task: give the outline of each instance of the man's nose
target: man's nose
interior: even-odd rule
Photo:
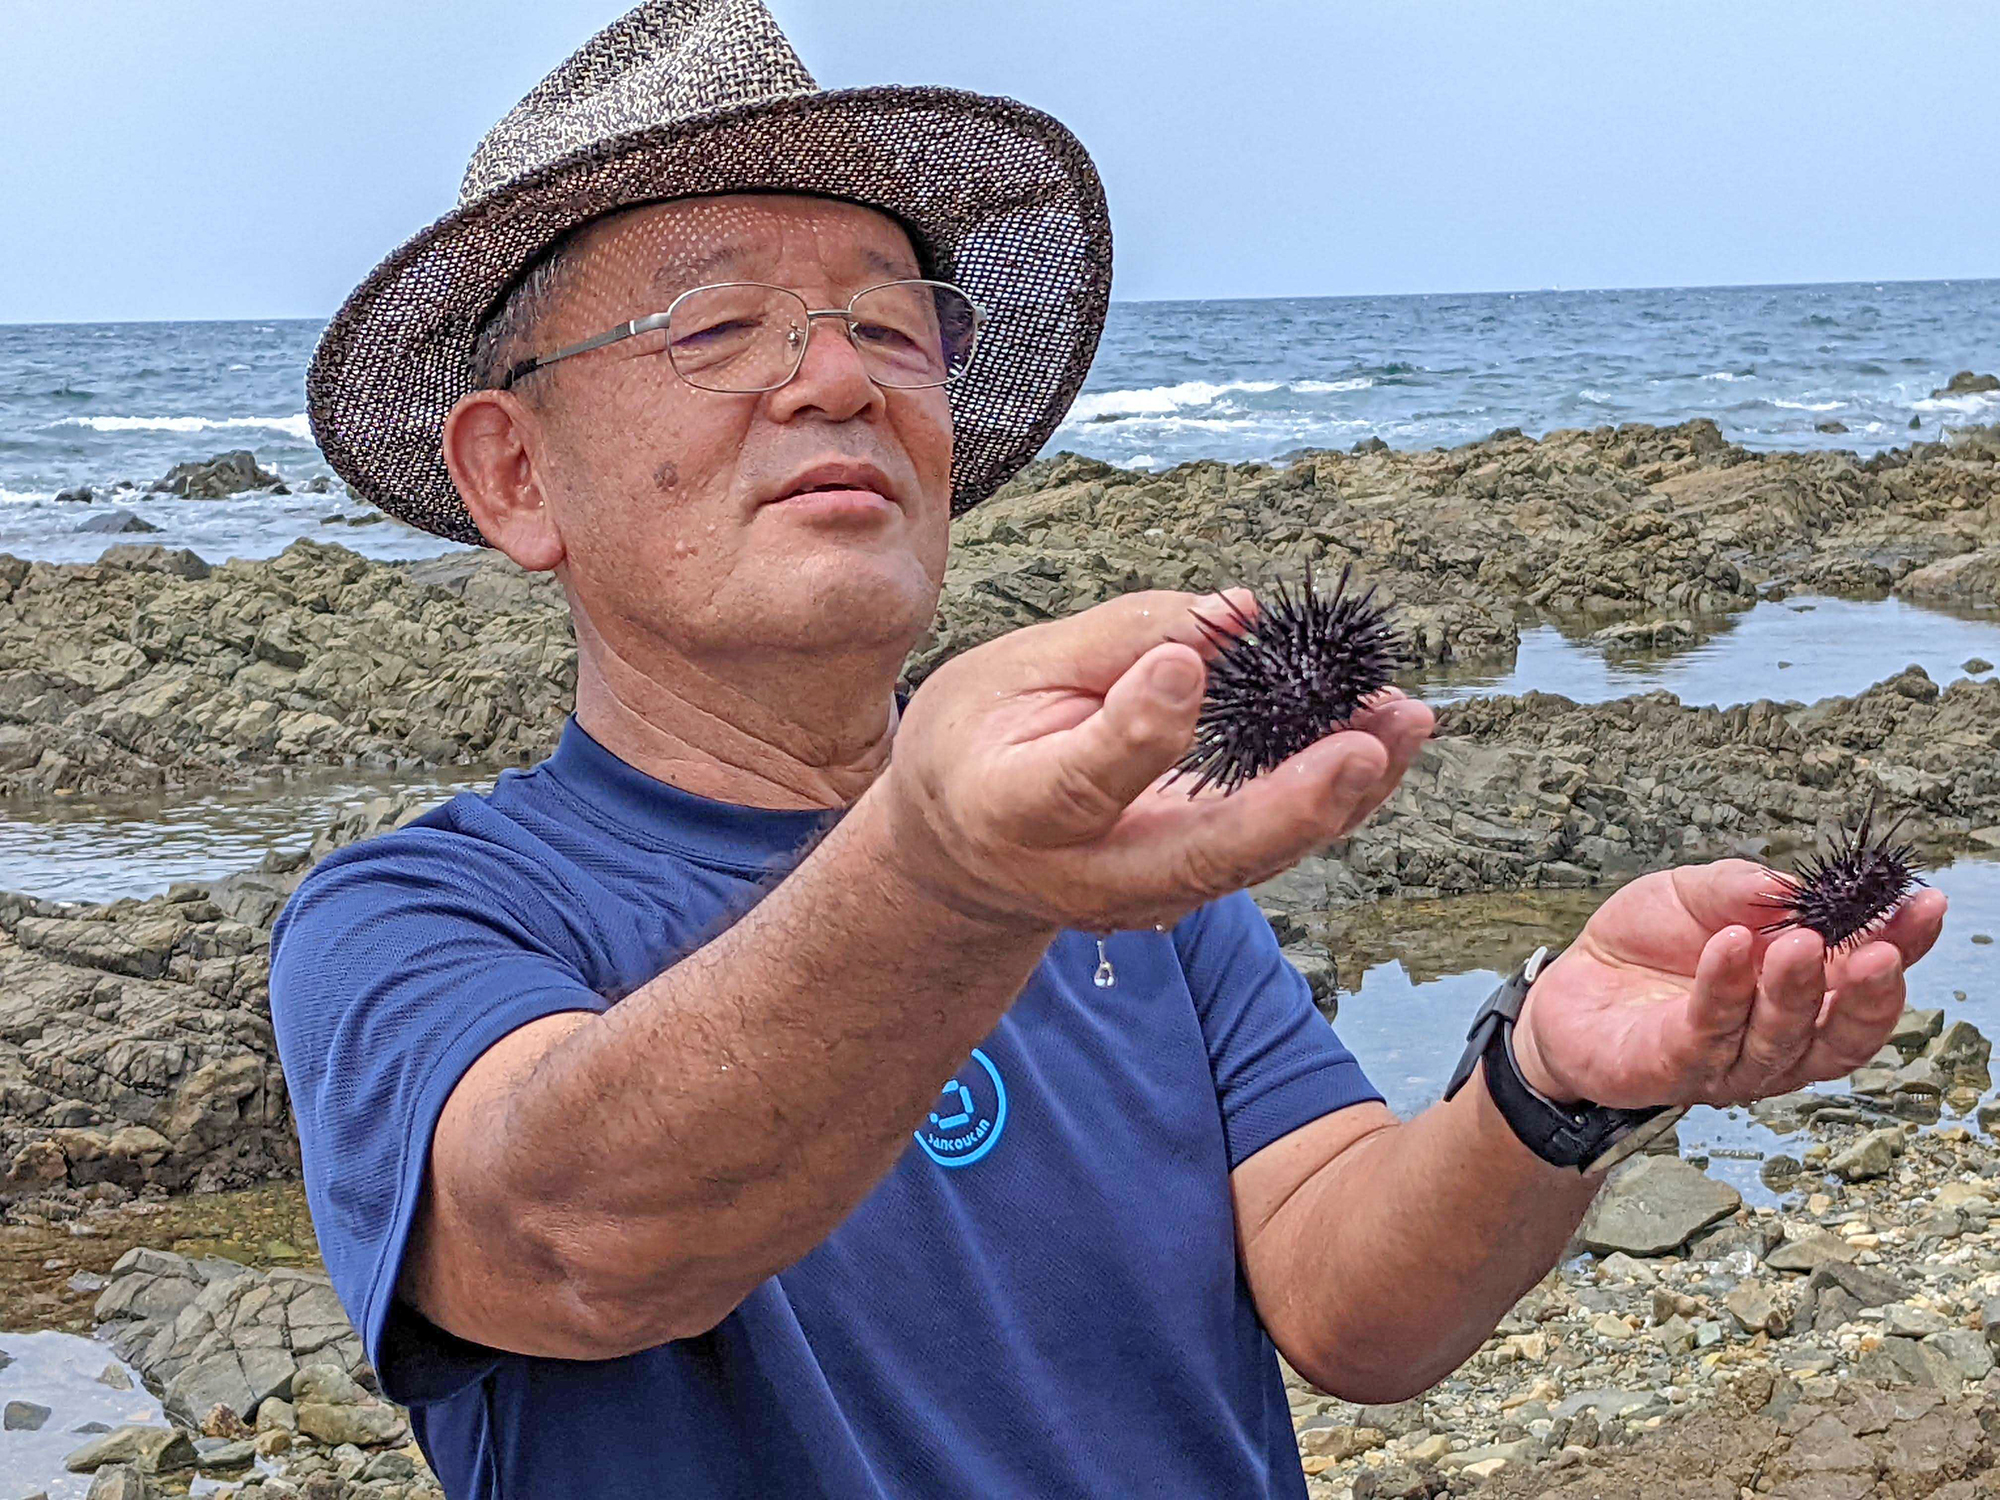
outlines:
[[[816,411],[832,420],[848,420],[884,406],[883,390],[869,377],[859,352],[848,335],[848,325],[843,317],[822,316],[809,319],[806,351],[796,376],[787,384],[770,393],[774,418],[785,420],[806,411]]]

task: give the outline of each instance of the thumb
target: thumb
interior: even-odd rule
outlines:
[[[1085,838],[1110,826],[1129,803],[1168,770],[1189,747],[1202,702],[1207,673],[1200,654],[1189,645],[1168,641],[1149,650],[1112,682],[1097,711],[1071,729],[1044,737],[1021,748],[1034,761],[1028,780],[1036,806],[1027,812],[1038,843]]]

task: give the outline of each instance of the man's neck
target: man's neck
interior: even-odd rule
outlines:
[[[816,656],[810,661],[734,658],[724,667],[669,654],[640,664],[614,650],[580,619],[576,718],[581,727],[618,758],[650,776],[702,797],[748,806],[772,808],[844,808],[855,801],[886,765],[896,722],[894,680],[897,663],[886,663],[880,654]]]

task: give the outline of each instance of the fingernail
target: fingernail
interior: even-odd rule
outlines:
[[[1178,655],[1172,655],[1157,663],[1151,671],[1151,686],[1156,695],[1170,702],[1181,702],[1194,695],[1201,684],[1202,674],[1196,663]]]

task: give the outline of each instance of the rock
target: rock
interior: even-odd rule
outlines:
[[[1990,374],[1980,374],[1968,369],[1955,373],[1945,386],[1933,389],[1931,399],[1958,394],[1976,394],[2000,390],[2000,378]]]
[[[279,489],[281,482],[276,474],[259,467],[253,454],[247,450],[235,450],[204,461],[178,464],[150,487],[152,491],[174,494],[183,498],[221,498],[248,491]]]
[[[121,509],[90,516],[73,529],[79,533],[115,534],[120,533],[155,533],[161,529],[129,510]]]
[[[1990,1071],[1991,1043],[1971,1022],[1956,1020],[1927,1045],[1922,1055],[1939,1069],[1951,1082],[1983,1091],[1991,1087]]]
[[[1963,662],[1961,669],[1969,674],[1980,674],[1993,670],[1994,664],[1983,657],[1975,656]]]
[[[408,1425],[392,1405],[380,1402],[335,1405],[318,1402],[300,1402],[296,1408],[299,1432],[323,1444],[353,1443],[367,1448],[401,1443],[408,1437]]]
[[[133,1383],[129,1373],[120,1365],[114,1362],[106,1365],[96,1378],[98,1382],[116,1390],[132,1390]]]
[[[226,1474],[242,1470],[251,1466],[257,1456],[254,1444],[246,1439],[218,1443],[198,1453],[196,1463],[197,1470],[204,1474]]]
[[[259,1433],[275,1430],[293,1432],[297,1430],[296,1414],[293,1405],[288,1401],[278,1397],[271,1397],[260,1403],[256,1413],[255,1430]]]
[[[158,1500],[160,1492],[142,1473],[129,1465],[117,1464],[98,1469],[85,1500]]]
[[[1844,423],[1834,419],[1828,419],[1815,423],[1815,430],[1822,433],[1837,434],[1845,434],[1850,430]]]
[[[1963,1328],[1950,1328],[1926,1334],[1923,1339],[1924,1347],[1942,1356],[1949,1371],[1959,1380],[1976,1381],[1982,1379],[1996,1367],[1993,1353],[1981,1333]]]
[[[1302,1453],[1330,1457],[1336,1462],[1343,1462],[1364,1452],[1379,1448],[1385,1444],[1388,1436],[1382,1429],[1333,1424],[1322,1426],[1309,1426],[1299,1431],[1299,1446]]]
[[[96,561],[99,568],[107,568],[158,572],[185,579],[205,579],[211,574],[210,566],[189,548],[169,548],[159,544],[120,543],[106,548]]]
[[[1638,1256],[1664,1255],[1680,1248],[1698,1231],[1738,1210],[1742,1198],[1733,1188],[1713,1180],[1674,1157],[1641,1156],[1616,1169],[1586,1217],[1579,1234],[1587,1248],[1601,1255],[1619,1251]]]
[[[417,1472],[417,1464],[405,1453],[398,1450],[385,1450],[370,1456],[359,1477],[365,1483],[384,1481],[393,1482],[411,1479]]]
[[[293,1398],[296,1404],[315,1403],[333,1405],[362,1405],[373,1399],[342,1367],[316,1363],[300,1370],[293,1381]]]
[[[1889,1038],[1888,1045],[1896,1049],[1903,1061],[1909,1061],[1917,1057],[1930,1042],[1941,1034],[1945,1015],[1942,1009],[1921,1009],[1906,1007]]]
[[[63,1461],[70,1472],[87,1473],[109,1464],[129,1465],[147,1475],[192,1467],[196,1454],[188,1435],[176,1428],[131,1424],[116,1428],[73,1451]]]
[[[1747,1334],[1765,1332],[1775,1336],[1783,1335],[1789,1324],[1789,1318],[1776,1306],[1768,1289],[1756,1281],[1746,1280],[1741,1282],[1725,1296],[1725,1305],[1739,1327]]]
[[[1869,1132],[1833,1158],[1829,1169],[1848,1182],[1858,1182],[1886,1176],[1893,1168],[1896,1153],[1895,1147],[1903,1137],[1899,1128],[1889,1127]]]
[[[51,1408],[30,1401],[17,1399],[8,1401],[0,1412],[0,1430],[13,1431],[39,1431],[51,1414]]]
[[[77,486],[56,492],[54,499],[57,503],[90,503],[94,498],[94,490],[89,486]]]

